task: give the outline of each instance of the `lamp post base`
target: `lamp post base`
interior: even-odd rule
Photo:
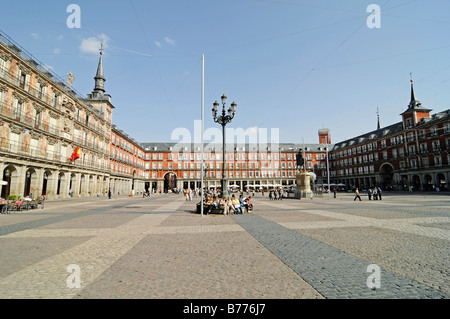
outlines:
[[[221,179],[221,183],[222,197],[224,197],[228,198],[228,183],[226,179]]]

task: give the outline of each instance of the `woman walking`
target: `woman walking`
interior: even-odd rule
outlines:
[[[355,202],[358,197],[359,201],[361,201],[361,199],[358,188],[356,188],[355,192],[355,196],[354,200]]]

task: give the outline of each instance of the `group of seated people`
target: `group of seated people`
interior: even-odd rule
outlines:
[[[245,198],[241,194],[238,199],[234,194],[232,196],[227,198],[224,197],[219,200],[219,196],[211,197],[213,196],[207,196],[206,199],[204,197],[204,213],[207,214],[213,210],[214,208],[219,209],[223,209],[223,215],[234,214],[243,214],[243,207],[248,212],[252,211],[253,205],[251,202],[251,196]]]

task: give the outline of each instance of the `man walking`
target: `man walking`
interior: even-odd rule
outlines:
[[[356,194],[354,200],[355,202],[358,197],[359,201],[361,201],[361,199],[358,188],[356,188],[355,193]]]
[[[380,187],[377,188],[377,193],[380,201],[381,199],[382,201],[382,192]]]

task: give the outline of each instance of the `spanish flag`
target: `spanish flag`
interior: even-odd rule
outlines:
[[[80,157],[80,150],[78,146],[77,146],[73,153],[72,154],[69,160],[73,162],[74,161]]]

